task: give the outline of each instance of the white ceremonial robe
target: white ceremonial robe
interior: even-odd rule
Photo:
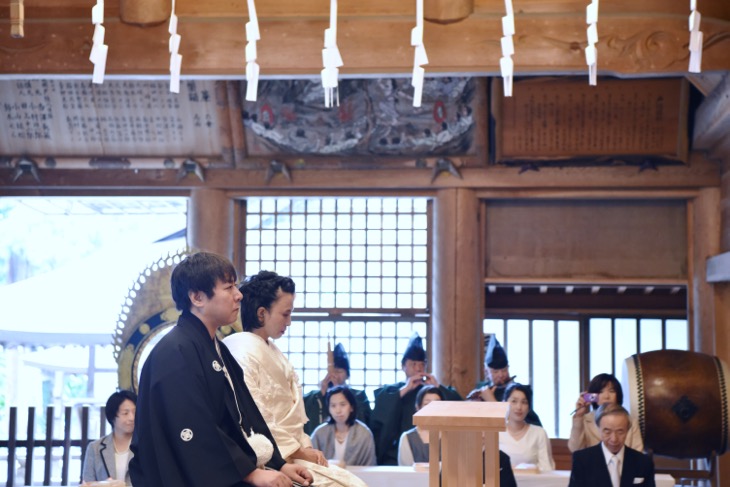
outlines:
[[[313,446],[310,437],[304,433],[304,423],[308,420],[304,407],[302,390],[298,376],[291,364],[272,340],[266,341],[252,332],[243,332],[230,335],[222,340],[244,371],[244,380],[267,424],[283,457],[287,458],[299,449]]]

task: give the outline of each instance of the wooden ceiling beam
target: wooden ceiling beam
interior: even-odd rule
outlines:
[[[635,15],[650,14],[655,17],[670,15],[689,16],[689,7],[686,0],[614,0],[600,3],[599,28],[602,16],[610,14],[624,14]],[[330,0],[256,0],[257,15],[260,19],[314,17],[328,19]],[[247,0],[176,0],[176,13],[182,19],[189,17],[230,17],[248,21]],[[343,1],[338,4],[338,18],[354,17],[399,16],[412,18],[415,14],[415,1],[369,0],[365,2]],[[26,11],[33,19],[89,18],[92,5],[88,0],[55,0],[51,1],[27,0]],[[586,0],[532,0],[516,4],[515,12],[518,19],[523,15],[543,14],[560,15],[585,15]],[[458,8],[464,9],[471,7],[476,15],[493,14],[504,15],[505,7],[504,0],[424,0],[424,9],[443,8],[445,3],[464,4]],[[704,20],[711,18],[730,21],[730,4],[725,0],[703,0],[697,4]],[[128,0],[106,0],[105,5],[105,15],[109,18],[118,17],[121,3]],[[0,0],[0,20],[8,14],[4,11],[12,0]],[[159,4],[161,0],[132,0]]]
[[[616,188],[627,190],[640,188],[653,189],[684,188],[718,186],[721,181],[717,164],[706,161],[697,161],[689,165],[663,166],[656,171],[640,171],[635,167],[587,167],[541,168],[539,172],[532,171],[520,174],[519,169],[507,167],[461,168],[462,179],[445,175],[432,182],[432,169],[394,169],[350,170],[339,167],[335,170],[291,170],[291,181],[277,176],[266,185],[266,169],[249,170],[239,169],[216,169],[206,170],[204,183],[192,174],[178,181],[178,169],[103,170],[99,169],[38,169],[40,183],[26,173],[13,182],[14,168],[0,169],[0,194],[46,188],[59,189],[128,188],[132,190],[177,188],[186,189],[203,187],[237,191],[300,191],[329,189],[346,191],[378,188],[384,191],[433,191],[444,188],[506,189],[527,188],[571,188],[597,189]]]
[[[687,15],[646,16],[626,14],[603,14],[600,21],[599,73],[623,76],[662,76],[685,75],[688,67]],[[91,76],[92,66],[88,59],[93,28],[88,18],[47,21],[32,19],[26,14],[25,39],[10,39],[9,22],[0,22],[0,75],[70,75]],[[517,16],[514,60],[517,75],[554,74],[582,74],[586,72],[584,49],[586,42],[584,14],[536,14]],[[338,46],[345,62],[341,75],[361,75],[408,74],[412,72],[413,52],[410,43],[410,31],[414,24],[412,16],[366,16],[341,18],[338,27]],[[463,21],[446,25],[428,24],[424,39],[430,61],[426,73],[499,74],[501,13],[483,14],[476,12]],[[178,30],[182,37],[183,75],[231,76],[244,77],[245,16],[236,18],[181,18]],[[295,18],[260,19],[261,39],[257,44],[262,76],[319,75],[322,66],[321,53],[325,18]],[[108,18],[105,42],[110,48],[105,74],[124,76],[150,75],[163,77],[169,74],[169,60],[167,23],[143,28]],[[730,70],[730,23],[703,16],[704,47],[703,66],[704,71]]]

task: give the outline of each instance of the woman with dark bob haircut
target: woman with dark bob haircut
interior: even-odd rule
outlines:
[[[357,401],[353,392],[346,386],[336,386],[328,390],[325,397],[326,408],[329,412],[329,420],[316,428],[312,435],[313,447],[322,451],[328,460],[340,466],[350,465],[367,466],[376,464],[375,446],[372,433],[364,423],[356,419],[357,411]]]
[[[571,452],[596,445],[601,442],[601,435],[595,422],[595,410],[600,406],[606,404],[623,405],[623,393],[621,384],[614,375],[606,373],[597,374],[591,381],[587,391],[581,392],[577,401],[568,446]],[[632,420],[630,428],[626,438],[626,446],[643,452],[643,441],[637,422]]]
[[[134,455],[129,448],[134,430],[137,396],[134,392],[125,390],[113,393],[108,399],[105,408],[105,415],[112,428],[112,433],[89,444],[86,450],[83,467],[83,483],[110,480],[123,480],[127,486],[132,485],[128,471],[128,463]]]

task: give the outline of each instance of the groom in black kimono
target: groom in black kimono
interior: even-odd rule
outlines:
[[[144,364],[140,380],[135,429],[131,446],[134,456],[128,468],[134,487],[195,487],[292,486],[292,480],[306,486],[311,483],[312,476],[304,467],[285,463],[264,420],[243,380],[243,372],[224,344],[219,343],[215,335],[217,329],[236,320],[242,296],[235,284],[236,272],[229,260],[215,254],[200,252],[186,258],[173,269],[171,280],[172,295],[177,307],[182,313],[176,326],[155,346]]]
[[[572,459],[572,467],[569,487],[632,487],[636,486],[649,487],[655,487],[655,475],[653,462],[650,458],[642,453],[625,446],[626,437],[630,427],[630,417],[628,412],[621,406],[617,404],[604,404],[597,409],[595,418],[602,440],[598,445],[580,450],[574,451]]]

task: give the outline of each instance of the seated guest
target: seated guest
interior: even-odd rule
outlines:
[[[90,443],[87,447],[83,465],[83,472],[82,477],[83,483],[108,480],[119,480],[124,481],[126,485],[132,485],[128,470],[128,464],[133,456],[130,446],[134,429],[137,396],[133,391],[124,390],[111,394],[106,403],[105,410],[106,417],[112,428],[112,433]]]
[[[341,466],[349,465],[360,466],[376,465],[375,446],[372,433],[364,423],[356,419],[358,404],[353,391],[346,386],[340,385],[328,390],[325,397],[325,402],[329,415],[329,421],[317,427],[312,436],[313,447],[322,451],[325,456],[329,461]]]
[[[543,428],[526,422],[526,417],[532,406],[532,390],[524,385],[514,383],[506,388],[504,400],[509,406],[507,429],[503,432],[499,432],[499,448],[510,457],[512,464],[518,466],[524,464],[535,465],[542,472],[548,472],[554,470],[555,466],[552,456],[551,446],[547,434]]]
[[[623,394],[621,385],[614,375],[603,373],[596,376],[592,379],[586,392],[581,393],[576,404],[568,447],[571,452],[596,445],[601,442],[601,436],[596,424],[593,411],[590,411],[591,407],[595,410],[601,405],[608,404],[616,404],[621,405],[623,401]],[[626,445],[638,451],[643,451],[643,440],[639,428],[632,422],[626,440]],[[597,399],[593,402],[588,402],[584,396],[588,393],[597,393]]]
[[[400,437],[398,451],[398,465],[403,466],[410,466],[416,463],[428,462],[429,458],[429,431],[420,429],[417,426],[404,432]],[[433,401],[439,401],[443,400],[443,394],[439,388],[434,386],[425,386],[420,389],[416,395],[416,400],[415,410],[418,411],[423,407]]]
[[[601,436],[600,444],[573,452],[571,474],[569,487],[582,487],[586,486],[605,487],[629,487],[635,485],[640,485],[644,487],[655,487],[655,475],[653,462],[649,457],[625,445],[631,422],[629,414],[622,406],[614,403],[605,403],[598,408],[595,415],[595,420]]]
[[[379,465],[397,465],[398,440],[403,432],[413,428],[413,415],[415,411],[415,396],[420,388],[427,385],[431,385],[440,389],[444,396],[444,400],[462,400],[455,390],[442,386],[433,375],[425,372],[426,360],[426,354],[419,335],[414,332],[402,359],[402,369],[406,376],[406,381],[384,386],[375,391],[375,405],[372,416],[370,427],[375,438],[377,459]]]
[[[514,382],[515,376],[510,376],[509,365],[506,354],[503,347],[499,343],[495,335],[491,335],[485,355],[485,376],[487,380],[477,384],[476,388],[467,395],[466,400],[475,401],[492,401],[499,402],[503,401],[506,387]],[[530,424],[542,426],[538,416],[532,409],[525,420]],[[529,385],[523,385],[529,388]]]
[[[319,390],[312,391],[304,395],[304,407],[309,420],[304,426],[305,433],[310,434],[321,424],[327,420],[328,412],[325,402],[325,396],[329,387],[346,385],[350,375],[350,366],[348,356],[342,344],[337,343],[333,351],[334,366],[321,381]],[[350,388],[357,401],[356,418],[364,424],[369,424],[371,412],[372,412],[368,398],[365,391]]]

